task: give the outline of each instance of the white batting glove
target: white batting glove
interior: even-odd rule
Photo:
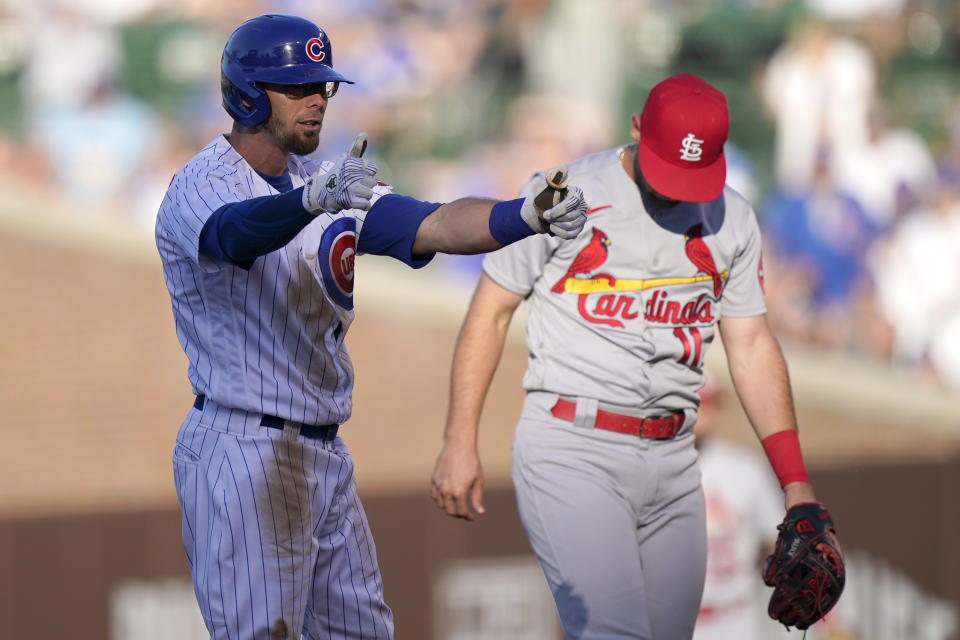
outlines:
[[[531,229],[538,233],[548,232],[553,235],[563,239],[570,239],[576,237],[582,229],[587,219],[587,205],[581,189],[570,185],[566,190],[566,196],[550,209],[539,214],[534,202],[535,196],[526,198],[521,208],[521,216]]]
[[[322,212],[334,213],[344,209],[356,209],[369,210],[376,180],[377,167],[374,162],[360,158],[363,148],[358,148],[357,141],[365,134],[360,134],[354,142],[348,155],[341,156],[329,171],[316,173],[307,180],[303,190],[302,203],[306,210],[316,215]]]

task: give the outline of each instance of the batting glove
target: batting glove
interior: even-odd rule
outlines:
[[[576,237],[582,229],[587,219],[587,206],[582,190],[574,185],[565,188],[565,196],[551,208],[540,214],[534,202],[535,196],[526,198],[521,208],[521,216],[528,225],[536,232],[540,233],[547,232],[562,239],[570,239]]]
[[[360,158],[356,140],[348,154],[341,156],[328,172],[318,172],[307,180],[303,190],[302,203],[306,210],[316,215],[322,212],[334,213],[344,209],[356,209],[369,210],[376,180],[377,167],[374,162]]]

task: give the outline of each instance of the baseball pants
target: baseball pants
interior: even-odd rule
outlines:
[[[688,413],[686,426],[671,440],[654,440],[593,429],[590,413],[578,410],[577,424],[558,419],[549,412],[557,398],[556,394],[528,392],[514,439],[512,475],[521,520],[551,590],[567,637],[579,640],[682,640],[691,638],[701,600],[706,568],[705,508],[691,426],[694,416]]]
[[[358,498],[353,473],[353,462],[340,436],[325,440],[308,439],[289,423],[281,429],[260,426],[260,415],[225,409],[207,401],[202,410],[192,409],[180,428],[173,454],[175,482],[182,515],[182,537],[200,609],[212,640],[389,639],[393,637],[392,613],[385,603],[375,548],[364,512]]]

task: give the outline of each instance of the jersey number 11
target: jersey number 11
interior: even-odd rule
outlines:
[[[683,348],[683,354],[679,361],[683,364],[686,364],[691,367],[699,367],[702,353],[702,340],[700,332],[697,327],[692,327],[686,328],[680,327],[675,327],[673,334],[681,341]],[[689,331],[690,337],[686,336]]]

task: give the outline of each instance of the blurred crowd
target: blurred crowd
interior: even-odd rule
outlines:
[[[517,192],[535,170],[628,141],[628,120],[657,79],[683,70],[697,73],[726,92],[730,105],[729,182],[752,201],[764,229],[769,318],[784,341],[836,349],[907,368],[932,384],[960,389],[960,72],[960,11],[948,0],[686,0],[330,0],[39,0],[29,3],[0,0],[0,175],[6,184],[59,192],[71,205],[69,215],[103,216],[150,231],[160,199],[173,173],[199,148],[231,124],[220,106],[218,62],[226,37],[242,20],[264,12],[292,13],[313,19],[332,36],[335,68],[357,83],[341,89],[328,108],[319,155],[339,155],[357,130],[367,131],[384,180],[419,198],[441,200],[467,194],[507,197]],[[477,261],[461,258],[441,261],[452,277],[476,274]]]
[[[901,113],[894,112],[890,98],[899,51],[909,47],[931,53],[943,47],[956,48],[956,33],[946,33],[931,4],[889,14],[886,24],[878,23],[875,14],[839,26],[820,17],[793,22],[783,43],[765,63],[757,81],[758,93],[768,111],[773,130],[772,184],[757,207],[765,232],[767,268],[776,272],[777,288],[770,292],[771,316],[785,338],[849,351],[907,366],[923,377],[951,388],[960,388],[960,101],[955,82],[916,87],[907,104],[939,100],[942,109],[928,139]]]

